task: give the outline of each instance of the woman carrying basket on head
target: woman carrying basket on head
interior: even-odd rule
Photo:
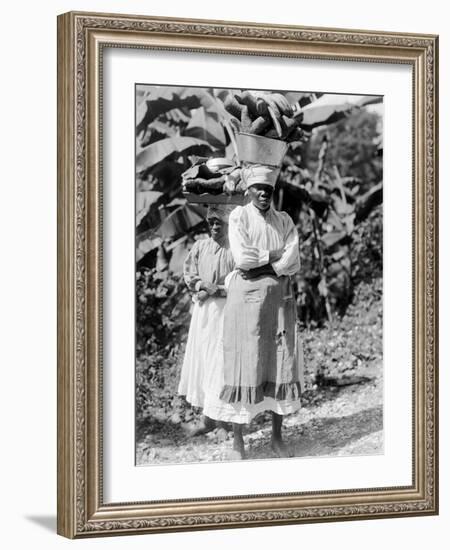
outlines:
[[[286,457],[291,454],[282,439],[281,433],[283,416],[299,409],[302,380],[301,348],[298,344],[296,320],[296,307],[290,277],[299,271],[300,265],[297,229],[287,213],[275,211],[271,201],[279,170],[272,167],[261,165],[253,165],[241,171],[251,202],[245,206],[236,208],[229,217],[229,242],[236,269],[229,277],[224,315],[224,386],[219,397],[237,411],[234,417],[234,447],[244,459],[245,451],[241,425],[247,423],[258,413],[265,410],[272,410],[272,448],[279,457]]]

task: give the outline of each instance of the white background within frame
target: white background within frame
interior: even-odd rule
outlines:
[[[0,88],[2,112],[1,147],[6,153],[2,158],[2,200],[0,204],[0,226],[2,237],[2,265],[0,291],[2,340],[0,355],[3,377],[0,404],[2,423],[2,496],[0,512],[5,529],[1,537],[7,548],[63,549],[81,545],[82,549],[147,549],[151,547],[163,550],[220,550],[257,548],[261,550],[273,550],[281,546],[295,546],[352,550],[389,548],[399,539],[407,550],[447,549],[450,530],[450,493],[444,489],[450,485],[450,471],[445,465],[450,463],[450,369],[444,367],[450,362],[450,339],[445,337],[450,329],[450,307],[441,308],[441,400],[441,504],[439,516],[297,525],[111,538],[71,542],[55,535],[56,515],[56,210],[56,14],[73,9],[246,21],[377,30],[440,33],[440,59],[448,59],[450,55],[450,36],[447,6],[444,2],[411,0],[406,11],[404,4],[383,0],[362,10],[360,0],[310,2],[297,4],[289,0],[257,4],[235,0],[224,2],[167,0],[160,3],[145,4],[139,0],[49,0],[45,3],[18,0],[3,6],[4,27],[0,39],[4,55],[2,78],[10,85]],[[450,280],[450,259],[448,241],[450,222],[446,209],[450,201],[450,186],[443,184],[441,188],[441,249],[440,266],[443,282]],[[450,165],[446,153],[450,148],[450,127],[442,122],[440,132],[441,182],[450,182]],[[450,121],[450,71],[442,71],[440,78],[441,101],[440,116],[442,121]],[[33,104],[33,128],[39,128],[39,136],[25,152],[24,130],[30,124],[30,90]],[[441,303],[446,306],[450,303],[450,286],[443,283],[440,291]],[[24,244],[30,242],[30,234],[34,240],[24,257]],[[18,223],[18,212],[29,223]],[[21,40],[17,38],[17,24],[20,20]],[[25,178],[19,167],[27,168]],[[25,68],[28,86],[24,84]]]
[[[104,433],[104,502],[128,502],[152,500],[395,486],[411,485],[412,366],[411,361],[412,261],[411,198],[412,174],[412,71],[410,66],[397,64],[365,63],[227,55],[215,55],[114,48],[105,48],[103,69],[104,203]],[[384,150],[384,346],[385,381],[385,453],[379,456],[247,461],[242,462],[151,466],[136,468],[134,464],[134,251],[134,138],[135,134],[134,97],[136,82],[227,87],[259,88],[275,87],[286,90],[303,90],[383,95],[385,112]]]

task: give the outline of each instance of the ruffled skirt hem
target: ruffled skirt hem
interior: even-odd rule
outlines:
[[[270,397],[278,401],[290,401],[299,400],[301,393],[301,386],[299,381],[279,384],[272,382],[265,382],[255,387],[225,385],[220,394],[220,399],[228,403],[240,403],[244,405],[250,404],[257,404],[263,401],[265,397]]]

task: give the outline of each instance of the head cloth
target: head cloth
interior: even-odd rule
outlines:
[[[280,172],[279,168],[258,164],[250,165],[242,169],[242,178],[247,188],[253,185],[258,184],[264,184],[269,185],[274,188]]]
[[[206,218],[211,218],[215,217],[219,219],[224,223],[228,223],[228,219],[231,212],[234,209],[235,205],[217,204],[212,204],[208,206]]]

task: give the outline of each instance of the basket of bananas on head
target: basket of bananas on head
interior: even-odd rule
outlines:
[[[212,204],[216,203],[231,204],[243,204],[248,201],[245,195],[246,186],[241,177],[241,168],[251,164],[262,164],[280,168],[290,142],[303,140],[304,133],[300,126],[301,116],[282,94],[256,91],[244,91],[243,93],[231,92],[224,98],[224,106],[229,115],[228,126],[232,129],[235,152],[233,159],[221,158],[192,158],[192,166],[183,173],[182,178],[183,193],[188,202]]]

